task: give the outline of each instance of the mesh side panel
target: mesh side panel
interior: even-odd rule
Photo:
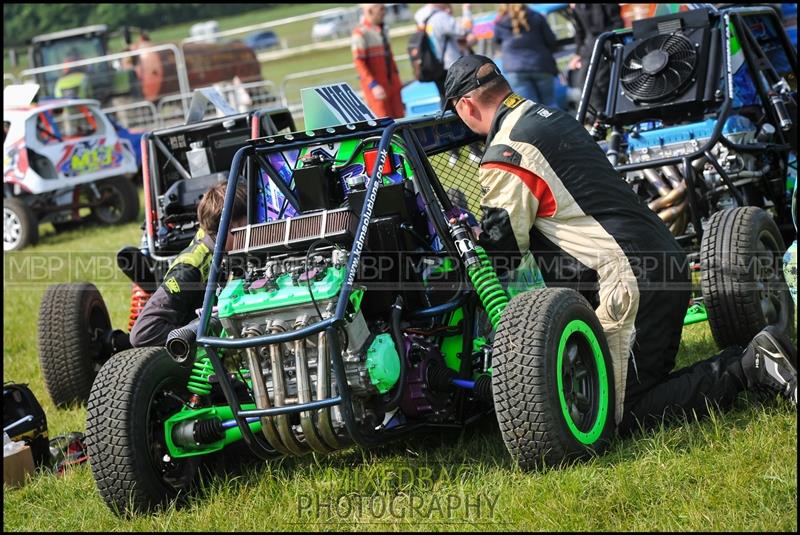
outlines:
[[[453,204],[469,211],[479,219],[481,215],[479,205],[482,194],[478,177],[479,162],[484,150],[484,142],[458,148],[454,151],[447,151],[430,157],[431,165]]]

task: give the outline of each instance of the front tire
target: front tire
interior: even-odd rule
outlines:
[[[130,179],[119,175],[102,181],[97,184],[101,197],[108,196],[107,201],[102,205],[93,208],[91,216],[96,222],[107,225],[119,224],[133,221],[138,217],[139,207],[139,198],[137,189]]]
[[[512,456],[523,469],[551,466],[601,453],[608,447],[615,429],[614,409],[615,405],[613,370],[607,344],[600,324],[588,302],[574,290],[563,288],[548,288],[519,294],[509,302],[498,325],[494,342],[492,387],[495,409],[504,442]]]
[[[62,408],[74,403],[84,404],[87,400],[95,377],[103,364],[110,355],[104,343],[104,338],[111,329],[110,318],[102,296],[92,283],[64,283],[49,286],[45,291],[39,311],[38,326],[39,361],[46,388],[56,406]]]
[[[180,399],[188,399],[187,382],[190,369],[179,366],[162,347],[146,347],[127,350],[116,354],[104,365],[96,379],[89,398],[87,417],[87,445],[91,468],[99,493],[109,507],[117,514],[149,512],[185,495],[194,485],[200,463],[198,456],[187,459],[170,459],[165,445],[163,421],[182,409]]]
[[[767,325],[775,325],[782,331],[787,331],[793,323],[793,303],[787,286],[783,278],[782,256],[786,248],[778,228],[771,216],[765,211],[756,207],[740,207],[715,213],[710,219],[701,246],[701,288],[712,334],[720,349],[735,345],[745,347],[757,333]]]
[[[34,244],[38,241],[38,219],[30,207],[22,199],[11,197],[9,198],[4,198],[4,251],[17,251]]]

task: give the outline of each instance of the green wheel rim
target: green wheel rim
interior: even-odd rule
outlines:
[[[602,433],[608,416],[609,390],[605,363],[600,345],[593,331],[584,321],[576,319],[571,321],[562,332],[557,353],[557,382],[560,404],[564,418],[573,436],[582,444],[590,445],[596,442]],[[576,422],[574,417],[582,401],[584,408],[582,422]],[[593,367],[596,372],[593,377],[586,367]],[[565,383],[565,371],[568,379],[572,379],[570,384]],[[576,383],[584,388],[576,388]],[[565,352],[567,366],[565,370]]]

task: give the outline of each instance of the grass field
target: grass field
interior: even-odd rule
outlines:
[[[759,401],[742,397],[732,411],[699,421],[685,422],[615,443],[608,455],[567,468],[523,474],[513,464],[491,419],[458,433],[432,434],[373,450],[352,449],[325,457],[316,455],[252,466],[239,475],[210,479],[184,508],[172,507],[157,514],[120,519],[110,513],[97,493],[88,463],[60,477],[38,472],[23,489],[3,489],[3,531],[128,531],[411,530],[674,531],[797,531],[797,412],[783,401]],[[37,315],[44,289],[53,282],[92,280],[104,295],[114,326],[125,328],[130,284],[113,266],[117,248],[140,241],[139,223],[110,228],[92,227],[54,235],[45,224],[40,244],[21,253],[4,255],[3,381],[28,382],[46,411],[50,436],[85,430],[85,408],[55,409],[45,390],[37,357]],[[678,362],[682,367],[717,351],[705,323],[686,327]]]

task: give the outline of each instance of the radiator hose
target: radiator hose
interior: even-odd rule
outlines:
[[[387,412],[399,405],[403,395],[406,377],[407,358],[406,357],[405,345],[401,329],[400,322],[403,306],[403,298],[399,295],[392,306],[391,319],[391,333],[396,346],[400,361],[400,368],[399,377],[397,381],[395,391],[387,402],[385,408]]]

